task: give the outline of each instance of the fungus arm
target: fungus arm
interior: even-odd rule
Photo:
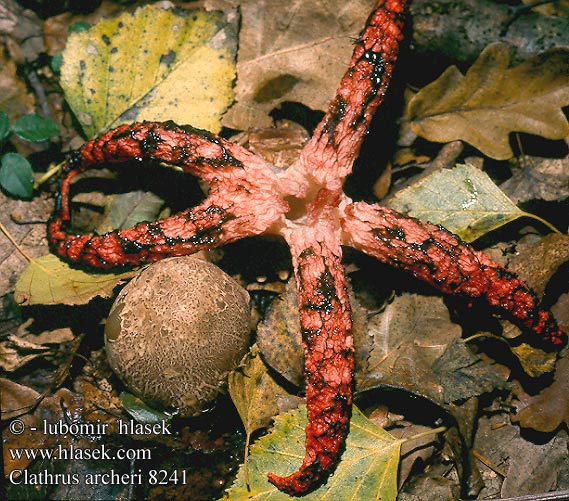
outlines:
[[[374,113],[383,100],[392,75],[394,65],[399,49],[399,43],[403,37],[402,30],[406,0],[380,0],[375,9],[368,19],[364,30],[355,42],[355,48],[348,69],[341,82],[335,97],[331,102],[328,110],[301,154],[300,164],[304,171],[315,177],[319,183],[332,189],[338,188],[332,183],[338,183],[351,172],[352,165],[358,154],[364,137],[368,130]]]
[[[341,251],[340,246],[315,237],[315,233],[308,229],[303,232],[305,238],[295,233],[295,243],[291,245],[297,284],[297,293],[305,357],[306,398],[308,418],[306,429],[306,455],[298,471],[284,478],[269,473],[269,480],[282,491],[295,495],[305,493],[316,487],[330,471],[339,457],[348,428],[352,398],[352,381],[354,362],[351,315],[346,280],[341,262]]]
[[[267,164],[244,148],[202,131],[169,123],[144,122],[121,126],[86,144],[74,155],[65,167],[55,210],[48,225],[48,238],[53,251],[66,260],[105,269],[123,265],[135,265],[171,256],[190,254],[202,249],[209,249],[245,236],[262,233],[288,209],[279,196],[274,175]],[[133,160],[161,162],[180,167],[184,171],[204,179],[210,186],[209,197],[198,206],[162,220],[140,223],[131,228],[118,230],[101,235],[76,235],[69,230],[71,218],[70,207],[70,189],[73,178],[84,170],[106,166],[116,167]]]
[[[345,243],[374,257],[382,262],[409,272],[419,279],[428,283],[444,293],[484,299],[492,306],[509,317],[523,328],[536,334],[544,345],[559,348],[566,344],[567,339],[550,312],[540,308],[535,294],[528,285],[516,276],[464,242],[444,228],[403,215],[385,207],[358,202],[348,205],[341,223],[345,238]]]

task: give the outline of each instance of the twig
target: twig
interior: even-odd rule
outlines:
[[[490,499],[478,500],[481,501],[569,501],[569,490],[560,491],[547,493],[525,495],[521,496],[505,498]]]

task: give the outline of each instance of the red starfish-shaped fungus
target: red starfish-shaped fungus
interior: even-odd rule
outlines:
[[[266,234],[281,235],[290,246],[295,274],[305,354],[306,397],[308,414],[305,459],[297,472],[285,478],[270,474],[268,479],[281,490],[296,495],[308,492],[324,480],[336,462],[347,431],[352,400],[354,357],[351,314],[342,260],[342,245],[353,247],[391,265],[405,270],[444,293],[483,299],[549,344],[561,347],[567,340],[550,313],[539,308],[534,294],[525,283],[443,228],[405,216],[379,205],[353,201],[342,192],[343,182],[351,170],[373,115],[386,92],[402,35],[405,0],[380,0],[357,41],[349,67],[327,112],[296,162],[285,171],[276,172],[268,163],[245,148],[204,131],[169,123],[144,122],[121,126],[85,144],[66,165],[56,208],[47,230],[53,251],[68,261],[105,269],[148,262],[209,249],[252,235]],[[210,193],[200,205],[167,218],[99,235],[77,235],[70,233],[70,182],[77,173],[109,164],[120,164],[133,160],[166,162],[208,182]]]

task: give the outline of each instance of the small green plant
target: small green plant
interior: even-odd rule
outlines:
[[[26,158],[16,152],[1,153],[5,143],[12,134],[27,141],[36,142],[47,140],[59,134],[59,126],[52,120],[33,113],[21,116],[11,125],[8,117],[5,112],[0,111],[0,187],[6,192],[13,196],[26,199],[32,198],[33,186],[32,167]]]

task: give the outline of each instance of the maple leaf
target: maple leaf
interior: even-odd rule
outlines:
[[[504,44],[494,43],[486,48],[464,76],[456,66],[451,66],[435,81],[425,87],[412,98],[408,105],[407,113],[412,130],[417,134],[431,141],[442,142],[461,140],[468,142],[489,157],[501,160],[511,158],[513,153],[509,143],[509,133],[516,131],[538,135],[550,139],[561,139],[569,135],[569,125],[561,108],[569,104],[569,48],[554,48],[536,56],[513,68],[508,68],[510,59],[509,50]]]

